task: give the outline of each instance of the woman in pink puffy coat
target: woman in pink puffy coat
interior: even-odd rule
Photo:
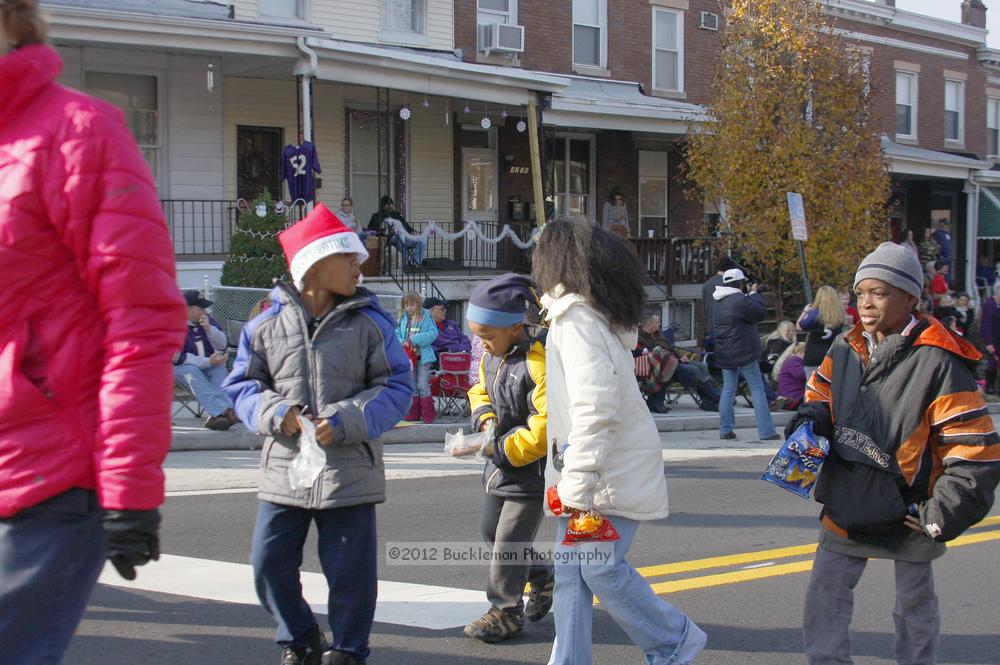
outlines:
[[[150,173],[117,109],[54,83],[63,65],[55,50],[44,43],[44,29],[33,0],[0,0],[0,265],[3,271],[4,308],[0,321],[0,655],[4,663],[59,663],[107,556],[124,577],[134,578],[134,567],[158,556],[158,507],[163,501],[162,462],[170,442],[171,358],[184,338],[185,307],[176,286],[172,248]]]

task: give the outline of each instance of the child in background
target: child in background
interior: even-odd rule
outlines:
[[[489,611],[465,627],[464,634],[490,644],[513,637],[522,631],[525,618],[532,622],[541,620],[551,608],[554,585],[553,565],[534,555],[528,560],[525,543],[533,542],[543,515],[544,474],[546,450],[546,408],[544,331],[534,339],[525,329],[527,304],[538,303],[531,282],[525,275],[505,274],[477,287],[471,296],[467,314],[470,329],[480,339],[486,352],[480,365],[478,383],[469,390],[473,428],[480,432],[494,422],[495,437],[488,453],[483,479],[486,494],[480,529],[485,541],[493,546],[494,557],[490,566],[487,596],[492,605]],[[532,582],[526,607],[522,599],[526,581]]]
[[[436,420],[436,411],[430,389],[430,366],[437,360],[432,344],[438,335],[438,330],[429,312],[422,307],[423,300],[419,294],[411,291],[406,293],[402,298],[399,322],[396,333],[398,338],[413,361],[416,391],[409,411],[404,419],[410,422],[420,421],[422,417],[424,423],[431,424]]]
[[[804,397],[807,378],[804,367],[805,343],[799,342],[786,349],[776,362],[772,375],[776,383],[779,396],[786,399],[783,409],[795,411]]]

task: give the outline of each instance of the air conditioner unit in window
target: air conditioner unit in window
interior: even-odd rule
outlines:
[[[716,31],[718,30],[718,22],[719,18],[718,15],[710,12],[702,11],[700,14],[700,28],[709,30]]]
[[[492,52],[507,53],[522,53],[524,49],[524,27],[519,25],[513,25],[494,23],[492,24],[482,24],[478,26],[479,36],[479,50],[488,55]]]

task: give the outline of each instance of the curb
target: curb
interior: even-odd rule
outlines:
[[[215,432],[193,427],[174,427],[170,451],[221,450],[255,450],[261,448],[264,437],[248,431],[241,424],[226,432]],[[398,427],[387,432],[383,439],[385,444],[443,444],[446,433],[462,430],[469,433],[472,429],[464,423],[456,422],[439,424]],[[718,414],[695,412],[691,415],[682,414],[653,416],[659,432],[711,431],[718,428],[719,419]],[[735,418],[736,429],[755,428],[755,419],[753,413],[738,413]],[[775,425],[779,430],[791,420],[793,412],[772,412]],[[988,412],[992,415],[1000,414],[1000,402],[987,404]]]

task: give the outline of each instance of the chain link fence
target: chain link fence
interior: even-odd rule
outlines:
[[[241,332],[244,325],[261,311],[260,305],[262,301],[269,299],[270,289],[228,286],[214,286],[207,297],[213,300],[212,315],[226,330],[229,346],[238,346]],[[393,294],[375,293],[378,303],[395,319],[400,309],[402,294]]]

